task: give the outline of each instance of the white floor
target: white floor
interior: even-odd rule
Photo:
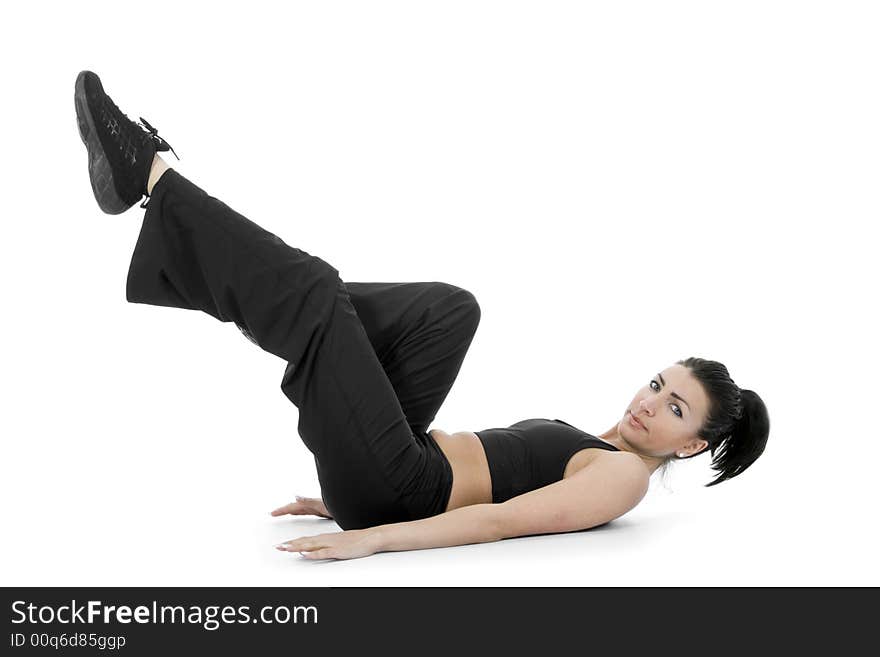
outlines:
[[[876,473],[878,363],[876,305],[880,95],[876,83],[878,9],[869,3],[740,2],[734,9],[698,2],[616,4],[469,2],[286,3],[282,8],[200,7],[159,1],[149,10],[117,3],[15,5],[3,18],[16,28],[0,44],[6,89],[24,90],[2,106],[4,226],[0,249],[2,375],[0,379],[0,516],[4,535],[0,572],[2,585],[879,585]],[[272,549],[279,540],[337,529],[330,521],[269,518],[268,511],[300,494],[318,494],[313,462],[296,433],[297,412],[279,390],[284,365],[208,315],[125,303],[125,277],[143,211],[103,216],[92,197],[72,103],[76,73],[95,69],[122,110],[157,126],[183,159],[170,161],[185,175],[285,240],[336,265],[346,281],[442,280],[471,289],[480,301],[484,317],[461,373],[434,426],[450,431],[504,426],[529,417],[561,418],[593,434],[609,429],[648,376],[691,354],[724,361],[738,384],[758,391],[771,409],[771,435],[766,454],[740,478],[708,490],[708,456],[680,468],[632,513],[595,531],[315,564]]]
[[[314,562],[272,550],[273,543],[298,536],[338,530],[332,521],[297,519],[275,521],[261,514],[259,495],[244,490],[237,495],[190,490],[175,505],[166,497],[150,506],[143,500],[126,509],[120,500],[102,503],[70,496],[51,509],[19,506],[17,512],[29,511],[33,517],[7,516],[8,533],[0,577],[5,585],[144,585],[385,586],[434,586],[753,585],[877,585],[880,580],[876,558],[878,543],[866,517],[823,523],[789,499],[774,499],[756,508],[741,508],[734,491],[710,503],[682,493],[655,499],[615,522],[588,532],[514,539],[495,543],[403,553],[383,553],[359,560]]]
[[[295,409],[265,381],[258,385],[223,377],[223,367],[191,343],[193,356],[178,363],[179,375],[163,378],[160,389],[152,372],[171,366],[158,346],[171,339],[175,318],[169,316],[142,358],[93,364],[127,392],[113,398],[122,408],[107,407],[100,394],[70,393],[90,405],[77,411],[60,403],[22,428],[17,441],[8,441],[3,480],[5,539],[0,579],[5,585],[263,585],[270,586],[463,585],[878,585],[880,578],[869,465],[849,462],[847,478],[834,475],[844,466],[840,458],[786,461],[785,449],[797,451],[782,430],[775,446],[742,477],[707,490],[700,485],[708,480],[707,461],[689,463],[670,473],[665,486],[656,477],[648,496],[634,511],[606,526],[584,532],[513,539],[495,543],[411,552],[384,553],[353,561],[313,562],[272,549],[280,540],[338,530],[332,521],[308,518],[271,518],[267,511],[299,494],[318,493],[312,463],[295,433]],[[193,315],[211,339],[215,330],[231,341],[229,365],[253,380],[261,380],[253,364],[273,364],[230,328]],[[191,321],[182,321],[184,336],[193,337]],[[120,420],[140,407],[150,409],[142,415]],[[131,383],[120,377],[123,368],[135,373]],[[203,384],[186,392],[197,378]]]

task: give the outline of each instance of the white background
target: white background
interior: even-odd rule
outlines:
[[[880,116],[878,14],[871,2],[445,2],[222,3],[17,3],[5,8],[0,46],[3,64],[2,415],[2,584],[10,585],[879,585],[875,448],[878,443],[876,282]],[[268,511],[300,494],[319,494],[313,460],[296,433],[297,411],[279,389],[285,363],[250,344],[235,328],[201,313],[126,303],[124,281],[144,210],[104,216],[93,199],[74,113],[74,80],[82,68],[99,72],[107,91],[130,117],[146,117],[181,155],[177,170],[289,243],[328,260],[349,281],[445,281],[470,289],[481,302],[482,323],[454,387],[433,426],[450,432],[502,426],[530,417],[561,418],[593,434],[610,429],[649,376],[692,354],[723,361],[739,385],[757,390],[771,410],[771,435],[765,455],[743,476],[710,489],[709,455],[677,467],[629,514],[595,531],[369,557],[345,562],[312,562],[272,549],[281,540],[338,529],[330,520],[269,518]]]

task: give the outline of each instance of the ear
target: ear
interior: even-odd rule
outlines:
[[[686,447],[689,456],[696,455],[705,451],[708,446],[708,442],[706,440],[697,438],[687,445]]]

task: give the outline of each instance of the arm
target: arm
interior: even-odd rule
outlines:
[[[368,530],[374,539],[378,551],[396,551],[477,543],[498,540],[497,513],[497,505],[481,504],[461,508],[422,520],[390,524],[373,527]],[[315,515],[330,519],[332,517],[321,499],[296,496],[298,501],[278,508],[271,512],[271,516],[292,515]]]
[[[285,542],[275,547],[284,551],[299,551],[308,559],[348,559],[368,556],[377,552],[411,550],[493,541],[501,539],[498,510],[499,504],[478,504],[457,509],[424,519],[381,525],[364,529],[353,530],[309,536]]]
[[[499,510],[500,504],[477,504],[451,510],[438,515],[418,520],[377,526],[367,531],[373,531],[378,551],[400,551],[453,546],[496,541],[502,539]]]
[[[276,547],[286,551],[301,551],[310,559],[334,558],[339,559],[356,558],[383,551],[401,551],[496,541],[504,538],[535,534],[574,531],[602,524],[622,515],[638,504],[648,490],[649,472],[638,456],[626,452],[601,454],[589,465],[571,477],[519,496],[500,504],[478,504],[460,508],[430,518],[294,539]]]
[[[649,487],[650,473],[639,456],[628,452],[602,452],[587,466],[568,478],[511,499],[501,505],[501,533],[503,538],[536,534],[576,531],[604,524],[623,515],[634,507],[643,499]]]
[[[378,551],[397,551],[490,542],[512,537],[536,534],[575,531],[603,524],[626,513],[639,503],[648,490],[650,474],[639,456],[628,452],[600,453],[592,463],[568,478],[518,496],[500,504],[479,504],[460,508],[422,520],[378,526],[369,530],[374,532]]]

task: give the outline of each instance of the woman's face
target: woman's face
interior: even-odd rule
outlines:
[[[709,400],[702,386],[693,376],[688,368],[680,365],[674,365],[647,379],[645,384],[636,394],[618,425],[619,434],[636,452],[643,455],[664,458],[671,455],[686,457],[702,451],[709,443],[696,436],[708,413]],[[641,424],[633,424],[634,417]]]

